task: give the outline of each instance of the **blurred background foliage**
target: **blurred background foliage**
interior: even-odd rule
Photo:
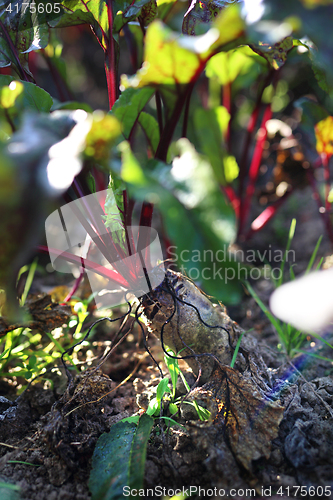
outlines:
[[[333,242],[330,214],[330,173],[323,157],[325,151],[316,151],[315,124],[333,113],[332,104],[331,32],[332,2],[313,2],[300,0],[251,2],[197,1],[189,5],[186,1],[113,2],[113,39],[108,35],[108,2],[88,2],[88,12],[83,12],[79,2],[59,2],[64,10],[47,18],[38,17],[39,38],[33,35],[16,46],[19,64],[8,47],[7,32],[15,45],[13,33],[24,34],[33,28],[26,9],[23,18],[8,10],[9,1],[0,2],[2,25],[2,67],[0,81],[0,118],[3,158],[0,174],[2,191],[14,196],[2,196],[1,209],[8,214],[1,226],[4,241],[10,238],[12,245],[2,243],[2,282],[12,295],[18,269],[33,257],[35,245],[43,242],[43,224],[46,214],[53,210],[71,183],[71,179],[59,190],[47,187],[48,180],[43,177],[47,163],[44,157],[50,147],[68,136],[81,123],[84,137],[83,122],[74,111],[83,108],[91,118],[93,110],[99,109],[107,113],[110,107],[109,55],[113,41],[117,72],[115,94],[122,94],[111,111],[119,121],[123,134],[109,141],[102,136],[106,124],[94,118],[95,134],[88,155],[84,144],[74,143],[72,159],[79,163],[71,176],[81,180],[93,175],[95,188],[107,183],[106,173],[123,178],[131,197],[137,201],[154,203],[156,223],[163,236],[166,257],[170,257],[168,245],[177,246],[177,265],[194,277],[207,292],[230,304],[238,303],[242,294],[239,282],[246,269],[226,256],[225,262],[197,262],[194,257],[188,261],[181,258],[182,250],[217,251],[233,243],[251,245],[251,236],[269,222],[290,194],[311,184],[323,217],[324,228]],[[236,277],[227,283],[219,274],[212,279],[214,266],[234,268]],[[132,155],[126,155],[118,145],[125,137],[129,142]],[[24,162],[18,153],[17,136],[25,147]],[[209,265],[209,279],[202,278],[202,270]],[[33,230],[25,221],[34,216]],[[41,116],[51,111],[52,120]],[[91,155],[91,151],[105,151],[99,155]],[[13,83],[19,73],[21,82]],[[30,118],[39,112],[40,119]],[[23,31],[22,21],[29,24]]]

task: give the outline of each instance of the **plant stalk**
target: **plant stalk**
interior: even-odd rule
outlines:
[[[280,206],[284,204],[287,199],[293,191],[293,188],[284,193],[275,203],[265,208],[261,214],[252,222],[250,230],[246,234],[244,239],[249,239],[254,233],[262,229],[275,215]]]
[[[56,66],[53,63],[50,57],[46,54],[45,49],[41,49],[41,53],[49,69],[52,76],[54,82],[57,88],[61,102],[65,102],[68,100],[74,100],[74,97]]]
[[[162,105],[160,93],[159,91],[156,91],[155,94],[156,107],[158,123],[159,127],[160,136],[162,135],[163,131],[163,122]]]
[[[243,231],[244,207],[245,200],[244,199],[244,194],[245,182],[247,170],[247,165],[252,136],[254,132],[257,122],[262,103],[262,99],[263,93],[266,88],[271,82],[276,73],[275,69],[271,69],[268,74],[257,97],[254,109],[251,115],[247,128],[246,136],[242,154],[239,167],[239,183],[238,194],[240,206],[239,207],[239,222],[238,235],[240,235]]]
[[[183,122],[182,134],[183,135],[181,136],[186,138],[187,134],[187,130],[189,114],[190,102],[191,97],[193,89],[193,86],[187,96],[185,106]]]
[[[243,209],[240,213],[239,226],[239,230],[238,237],[242,236],[245,224],[249,214],[251,203],[252,198],[254,194],[255,189],[255,185],[259,174],[259,170],[261,163],[262,156],[264,144],[266,140],[267,136],[267,132],[266,125],[267,121],[271,118],[272,114],[271,105],[269,104],[265,109],[260,128],[259,128],[257,141],[251,163],[249,171],[249,183],[247,187],[245,201],[244,199]]]
[[[227,146],[227,150],[230,154],[231,150],[231,82],[229,82],[223,86],[222,99],[222,104],[227,110],[230,116],[230,117],[225,135],[224,139]]]
[[[113,19],[112,4],[112,0],[106,0],[108,18],[109,28],[109,36],[108,45],[105,52],[105,69],[107,81],[108,93],[109,101],[109,105],[110,111],[117,99],[117,73],[115,61],[115,48],[113,34]]]

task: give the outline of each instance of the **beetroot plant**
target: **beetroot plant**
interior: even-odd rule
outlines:
[[[331,7],[319,6],[312,10],[298,2],[288,23],[284,22],[290,12],[287,2],[277,10],[274,2],[266,1],[258,13],[236,2],[193,2],[188,10],[177,1],[165,2],[150,0],[135,2],[99,1],[29,2],[2,0],[0,4],[0,27],[1,67],[10,68],[8,76],[1,76],[2,167],[1,171],[2,209],[7,215],[1,224],[3,233],[11,224],[11,239],[2,242],[1,281],[7,288],[8,304],[15,304],[15,275],[41,239],[44,220],[54,207],[50,205],[50,195],[56,199],[64,195],[67,202],[107,188],[110,172],[117,200],[125,211],[123,223],[126,229],[135,201],[143,203],[140,226],[150,227],[154,211],[162,219],[159,223],[166,257],[171,257],[178,268],[200,283],[206,291],[227,303],[236,303],[241,295],[238,280],[243,276],[240,267],[228,255],[228,245],[236,237],[241,240],[263,227],[297,186],[286,176],[287,160],[282,165],[284,176],[271,197],[272,201],[249,226],[251,207],[272,132],[271,118],[280,119],[285,110],[302,96],[290,73],[290,67],[313,66],[311,90],[326,115],[330,112],[324,92],[330,92],[330,65],[322,69],[330,54],[319,26],[325,26]],[[61,69],[56,39],[52,34],[58,29],[84,24],[89,24],[104,53],[106,81],[110,112],[103,117],[90,112],[86,104],[68,100],[73,92]],[[38,75],[33,75],[34,57],[44,58],[59,94],[54,98],[38,87]],[[317,194],[318,204],[322,207],[314,169],[317,165],[285,148],[286,140],[277,144],[288,159],[293,154]],[[326,198],[323,216],[330,232],[330,208],[328,154],[321,157],[325,172]],[[125,58],[131,61],[133,76],[119,75],[119,61]],[[323,114],[313,114],[312,130]],[[260,15],[274,23],[274,29],[261,21]],[[183,12],[182,35],[176,21]],[[32,228],[26,221],[26,212],[31,212]],[[303,122],[310,113],[303,105]],[[12,185],[15,193],[8,198],[8,190]],[[89,111],[85,117],[74,109]],[[17,176],[21,179],[18,186],[14,180]],[[289,141],[298,141],[290,134]],[[314,42],[320,49],[315,53]],[[68,191],[74,177],[76,182]]]
[[[66,262],[77,266],[79,277],[66,302],[74,294],[85,271],[91,280],[96,273],[118,286],[123,303],[130,292],[140,299],[135,316],[145,315],[150,329],[160,333],[163,343],[176,352],[186,348],[182,355],[191,360],[194,331],[196,361],[189,361],[196,373],[208,380],[216,361],[229,365],[238,337],[220,305],[213,305],[184,274],[193,279],[209,293],[228,304],[238,303],[241,291],[239,283],[246,269],[228,253],[229,244],[237,238],[241,241],[265,225],[294,188],[292,182],[282,180],[277,187],[274,201],[249,225],[251,205],[274,126],[284,138],[275,144],[275,149],[288,158],[288,141],[299,147],[291,127],[283,128],[282,114],[293,104],[303,109],[302,121],[317,137],[317,149],[324,167],[326,188],[324,218],[329,232],[330,178],[328,163],[330,154],[320,137],[326,134],[323,120],[329,113],[323,104],[324,92],[330,92],[331,69],[322,70],[328,56],[321,30],[313,29],[309,18],[324,24],[331,7],[317,6],[313,11],[298,2],[292,18],[287,18],[290,9],[284,1],[279,10],[268,0],[257,13],[236,1],[194,2],[187,9],[176,1],[167,2],[148,0],[137,2],[65,0],[61,2],[2,0],[0,4],[0,29],[1,67],[10,69],[10,75],[0,75],[1,127],[1,180],[2,234],[12,235],[1,240],[1,283],[7,290],[7,315],[11,318],[19,313],[16,296],[16,273],[37,248],[49,252],[53,265]],[[104,54],[109,112],[91,111],[87,105],[69,99],[72,93],[57,58],[56,29],[89,24]],[[312,107],[300,102],[300,92],[290,76],[290,67],[304,64],[313,69],[312,91],[319,102]],[[38,74],[33,72],[33,57],[42,57],[47,63],[58,93],[56,99],[38,86]],[[43,246],[43,224],[56,216],[64,244]],[[162,247],[158,260],[168,259],[182,274],[160,267],[150,253],[154,238],[158,229]],[[313,166],[301,153],[299,163],[316,190]],[[119,63],[127,57],[132,65],[132,75],[119,75]],[[66,227],[66,209],[75,217],[78,234]],[[182,17],[181,32],[176,20]],[[283,95],[281,87],[291,86]]]
[[[17,271],[38,251],[47,252],[55,269],[76,274],[76,282],[64,302],[74,296],[85,272],[89,277],[97,305],[108,306],[129,303],[119,331],[111,342],[110,353],[138,323],[148,350],[147,332],[156,333],[170,359],[185,358],[199,382],[206,383],[204,392],[197,391],[199,406],[207,406],[218,433],[211,440],[223,439],[242,469],[251,474],[252,461],[269,456],[271,441],[276,438],[283,410],[269,392],[256,365],[255,353],[240,344],[242,333],[220,303],[213,304],[205,292],[228,304],[237,304],[241,296],[240,282],[247,269],[229,254],[230,243],[243,241],[267,223],[298,185],[294,171],[313,185],[329,235],[331,230],[330,211],[331,93],[331,23],[332,6],[320,1],[282,1],[264,0],[256,13],[249,2],[214,0],[194,0],[187,5],[179,0],[65,0],[54,2],[43,0],[0,0],[0,129],[0,285],[6,288],[5,331],[23,314],[18,306]],[[91,486],[94,498],[119,498],[121,486],[129,482],[136,488],[143,484],[144,455],[153,421],[144,414],[137,423],[123,422],[98,444]],[[66,76],[59,46],[60,29],[70,28],[88,24],[103,53],[108,110],[99,111],[77,101],[75,87]],[[70,385],[56,405],[45,436],[52,450],[66,459],[66,448],[59,447],[63,423],[76,418],[75,397],[81,398],[90,371],[78,390],[69,372]],[[122,446],[124,437],[117,434],[120,427],[126,436],[126,465],[123,469],[111,449],[111,464],[120,476],[99,478],[99,453],[111,443]],[[46,63],[53,82],[52,95],[41,87],[36,61]],[[315,170],[320,164],[324,170],[325,200],[323,208]],[[103,398],[111,380],[95,375],[101,384],[97,398]],[[166,381],[162,383],[157,399],[161,413]],[[318,138],[307,150],[306,131]],[[252,210],[255,196],[263,204],[258,213]],[[104,280],[94,287],[97,273]],[[84,334],[87,338],[96,321]],[[125,74],[119,69],[127,62]],[[34,368],[34,359],[25,369]],[[310,95],[310,106],[303,98]]]

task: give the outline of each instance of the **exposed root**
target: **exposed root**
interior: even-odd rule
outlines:
[[[134,308],[128,302],[129,310],[118,319],[102,318],[91,324],[83,340],[87,339],[93,327],[104,320],[111,322],[122,320],[122,324],[111,342],[111,346],[94,368],[90,368],[74,380],[65,364],[69,383],[66,393],[53,407],[50,420],[44,429],[45,438],[50,448],[64,459],[70,468],[74,468],[76,460],[83,454],[90,453],[96,437],[102,426],[85,428],[85,418],[88,412],[94,422],[99,420],[101,400],[105,404],[117,387],[113,387],[113,382],[99,371],[102,364],[124,339],[137,323],[141,331],[146,351],[158,368],[162,378],[163,373],[147,344],[147,331],[141,319],[144,315],[149,321],[148,330],[158,335],[165,353],[167,346],[177,353],[176,359],[185,359],[204,386],[195,388],[196,382],[186,397],[189,401],[195,401],[211,411],[210,421],[189,423],[193,439],[200,441],[200,435],[207,435],[208,449],[218,454],[219,450],[215,445],[216,440],[228,449],[241,470],[251,475],[253,461],[263,457],[269,458],[272,440],[276,438],[284,410],[278,403],[267,396],[268,392],[252,353],[243,357],[247,369],[235,370],[229,366],[241,330],[228,316],[222,306],[213,304],[193,283],[179,273],[168,270],[161,285],[144,296]],[[77,441],[71,443],[72,428],[84,427],[89,437],[76,451]],[[161,432],[163,446],[167,447],[168,436]],[[65,352],[72,352],[75,345]],[[164,410],[161,405],[161,417]],[[163,428],[162,418],[159,423]],[[172,469],[171,456],[169,465]]]
[[[68,380],[70,386],[72,382],[72,375],[68,368],[64,359],[65,354],[71,355],[75,347],[82,344],[83,342],[87,340],[92,330],[95,326],[103,321],[108,321],[111,323],[119,320],[124,319],[124,320],[113,341],[113,344],[118,335],[121,331],[128,318],[130,313],[131,313],[132,307],[130,303],[128,303],[129,309],[125,314],[117,318],[113,319],[106,317],[100,318],[97,320],[90,326],[85,335],[81,340],[62,353],[61,358]]]

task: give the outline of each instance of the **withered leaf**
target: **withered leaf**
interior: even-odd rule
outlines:
[[[198,401],[204,401],[213,414],[213,421],[211,425],[221,427],[236,460],[247,470],[251,472],[253,460],[256,460],[263,456],[269,458],[272,440],[278,436],[278,428],[283,416],[283,407],[263,394],[253,381],[230,367],[224,366],[215,370],[210,381],[201,388],[194,390],[190,397]]]
[[[34,295],[30,294],[26,300],[25,307],[33,320],[22,323],[9,324],[4,317],[0,317],[0,336],[1,336],[17,328],[26,328],[35,329],[41,331],[50,331],[67,323],[72,313],[70,306],[58,304],[53,302],[51,296],[47,294],[40,294]]]
[[[67,323],[71,315],[71,311],[70,306],[53,303],[50,295],[44,294],[36,295],[29,296],[26,302],[26,305],[33,319],[34,328],[50,331]]]

